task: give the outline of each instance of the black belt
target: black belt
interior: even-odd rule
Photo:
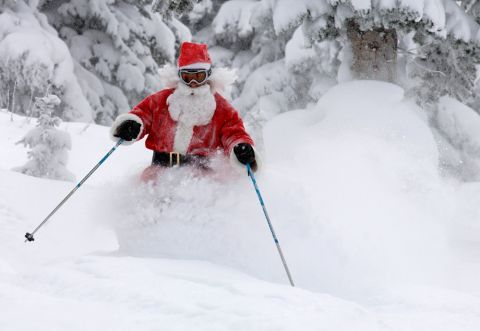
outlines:
[[[171,152],[172,153],[154,151],[152,159],[152,165],[158,165],[166,167],[180,166],[188,164],[198,166],[204,168],[208,168],[208,157],[199,155],[187,154],[183,154]]]

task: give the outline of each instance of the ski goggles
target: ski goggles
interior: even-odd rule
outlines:
[[[190,85],[193,81],[197,84],[201,84],[203,83],[210,77],[211,73],[211,69],[180,69],[178,72],[179,77],[181,81],[187,85]]]

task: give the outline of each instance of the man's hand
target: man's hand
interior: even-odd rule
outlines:
[[[120,138],[126,141],[131,141],[137,139],[140,133],[141,124],[133,120],[126,120],[120,124],[117,128],[113,136],[116,137]]]
[[[244,143],[239,143],[241,144],[237,144],[234,148],[233,151],[239,162],[246,165],[248,163],[251,167],[254,172],[257,168],[257,166],[255,158],[255,153],[253,148],[250,144]]]

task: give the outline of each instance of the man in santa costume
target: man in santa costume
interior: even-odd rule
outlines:
[[[153,179],[158,168],[188,165],[208,169],[209,159],[221,149],[230,159],[232,165],[245,171],[245,165],[249,163],[255,172],[258,168],[258,156],[253,146],[253,141],[245,130],[243,123],[237,112],[220,94],[233,82],[234,77],[227,69],[212,69],[210,57],[207,50],[207,45],[185,42],[181,46],[177,68],[165,66],[160,73],[167,88],[149,96],[132,109],[129,113],[118,116],[111,128],[111,135],[114,140],[124,139],[126,144],[132,143],[147,136],[145,144],[147,148],[153,151],[152,165],[144,171],[141,177],[145,180]]]

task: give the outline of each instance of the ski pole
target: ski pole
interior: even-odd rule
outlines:
[[[26,232],[25,237],[26,238],[25,242],[30,241],[34,241],[34,235],[60,208],[76,191],[100,166],[116,149],[120,145],[125,141],[123,139],[119,139],[119,140],[114,147],[110,149],[110,150],[92,169],[74,188],[54,209],[31,233]]]
[[[254,186],[256,192],[264,213],[266,219],[270,230],[272,235],[282,262],[290,283],[293,288],[295,286],[291,275],[285,259],[283,254],[277,237],[274,230],[267,211],[265,205],[254,176],[250,166],[247,162],[246,168],[247,167],[248,174],[250,177]]]

